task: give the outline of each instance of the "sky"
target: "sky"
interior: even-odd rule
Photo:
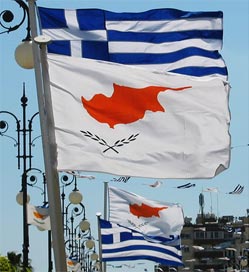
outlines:
[[[199,203],[199,195],[203,189],[214,187],[218,188],[219,193],[204,193],[205,203],[204,212],[208,213],[213,212],[216,216],[232,215],[236,217],[245,216],[249,205],[249,120],[249,20],[248,16],[249,8],[249,0],[128,0],[95,0],[91,1],[79,0],[62,0],[58,1],[36,0],[37,5],[46,7],[89,8],[99,8],[114,11],[142,11],[159,8],[173,8],[191,11],[205,11],[221,10],[224,14],[224,41],[221,53],[227,65],[229,74],[229,82],[231,86],[229,101],[231,116],[230,132],[231,136],[231,159],[229,169],[223,172],[213,179],[185,180],[163,179],[160,188],[152,188],[148,185],[154,183],[155,179],[131,178],[126,182],[117,182],[119,177],[111,175],[98,173],[84,173],[96,177],[92,180],[78,178],[78,187],[83,195],[83,203],[86,209],[86,217],[91,223],[93,236],[97,239],[97,227],[96,212],[103,212],[104,181],[109,184],[154,200],[178,203],[182,205],[185,216],[192,217],[194,222],[197,214],[200,210]],[[16,194],[21,190],[21,169],[17,170],[17,150],[12,139],[0,136],[0,255],[6,255],[8,251],[14,251],[18,253],[22,251],[22,207],[16,203]],[[38,110],[34,71],[22,69],[15,61],[14,55],[15,49],[25,36],[25,22],[16,32],[0,34],[0,111],[5,110],[12,112],[20,119],[22,114],[20,103],[24,81],[26,88],[28,99],[27,115],[29,120]],[[39,231],[35,226],[29,226],[30,240],[30,251],[29,255],[36,272],[44,272],[47,268],[47,233]],[[37,172],[37,185],[27,188],[31,199],[30,204],[41,205],[43,200],[42,187],[42,175]],[[41,138],[37,137],[32,148],[33,159],[32,167],[44,170],[42,154]],[[0,14],[3,10],[10,9],[19,19],[22,11],[14,1],[8,0],[0,0]],[[145,267],[152,270],[154,264],[150,262],[134,262],[134,267],[130,268],[134,272],[144,271]],[[12,119],[4,119],[6,116],[0,115],[0,120],[6,120],[9,124],[8,136],[16,137],[16,126]],[[39,121],[36,116],[33,123],[33,136],[40,136]],[[239,184],[245,187],[241,195],[227,194]],[[188,182],[194,183],[195,187],[187,189],[175,188]],[[108,271],[126,271],[120,268],[108,266]],[[74,188],[67,186],[67,194]],[[4,31],[0,27],[0,32]]]

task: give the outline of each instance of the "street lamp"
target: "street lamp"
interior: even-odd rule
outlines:
[[[29,10],[28,6],[21,0],[14,0],[19,6],[22,10],[22,16],[16,23],[16,25],[12,26],[11,27],[11,23],[15,22],[15,16],[12,11],[8,10],[5,10],[0,13],[0,26],[5,30],[1,32],[0,33],[0,34],[7,33],[9,33],[18,29],[22,26],[25,21],[27,21],[27,25],[26,29],[27,33],[25,38],[23,39],[21,44],[17,46],[16,50],[15,51],[15,57],[16,61],[21,67],[26,69],[30,69],[34,68],[33,52],[32,47],[30,23]]]
[[[41,126],[42,134],[47,136],[51,134],[47,124],[48,119],[44,112],[43,86],[41,69],[39,61],[40,51],[38,45],[32,44],[31,33],[33,38],[37,36],[35,9],[35,0],[27,0],[29,5],[28,7],[23,0],[14,0],[13,2],[19,5],[23,12],[21,19],[18,19],[19,11],[16,17],[10,10],[0,11],[0,34],[9,33],[18,29],[26,20],[27,24],[27,34],[25,39],[23,39],[22,44],[18,46],[15,52],[15,58],[18,64],[22,67],[28,69],[32,68],[36,65],[35,73],[37,89],[37,95],[40,114]],[[43,146],[44,160],[47,178],[52,181],[48,183],[48,190],[50,201],[50,209],[54,242],[54,257],[57,271],[62,271],[66,270],[65,261],[65,254],[63,245],[64,243],[61,222],[57,211],[61,209],[59,198],[60,197],[58,188],[56,182],[52,182],[53,179],[57,179],[57,174],[56,169],[51,165],[53,165],[50,161],[51,157],[55,159],[50,151],[50,145],[47,137],[43,137]],[[25,175],[25,171],[23,171],[22,180],[23,203],[24,225],[25,225],[27,214],[26,208],[27,200],[27,191],[25,182],[27,178]],[[24,265],[27,265],[28,255],[28,227],[24,226],[24,236],[23,253]],[[5,130],[6,124],[3,120],[0,125],[0,129]],[[36,62],[33,61],[33,56],[36,56]],[[22,159],[26,162],[26,157]],[[4,28],[3,32],[1,28]]]
[[[33,171],[32,172],[36,171],[36,173],[42,174],[42,187],[41,187],[37,185],[38,181],[37,175],[33,174],[35,173],[31,174],[27,182],[27,185],[33,188],[39,189],[41,191],[41,195],[43,195],[43,200],[42,207],[46,208],[48,206],[47,191],[47,186],[45,174],[40,169],[34,168],[29,168],[31,169],[27,170],[27,173],[31,171]],[[48,272],[52,272],[53,268],[52,253],[52,243],[51,230],[48,230]],[[18,204],[23,205],[22,199],[23,193],[21,192],[20,191],[17,195],[17,200]],[[37,228],[38,230],[43,231],[46,229],[38,227]]]
[[[61,180],[63,187],[61,195],[62,205],[62,215],[64,227],[65,243],[66,250],[68,253],[69,259],[74,261],[81,265],[81,271],[87,272],[94,271],[98,271],[98,260],[99,256],[95,251],[95,243],[91,233],[90,223],[86,218],[85,211],[85,207],[82,203],[83,197],[79,191],[77,187],[77,177],[73,174],[70,179],[68,175],[62,175]],[[74,184],[74,188],[69,195],[68,199],[70,204],[66,205],[65,202],[66,196],[65,191],[65,187]]]
[[[32,115],[28,121],[26,115],[26,110],[28,99],[25,93],[25,85],[23,85],[23,94],[21,98],[22,116],[21,120],[14,114],[8,111],[0,111],[0,115],[11,116],[15,121],[16,125],[17,139],[9,135],[8,136],[9,124],[5,119],[0,120],[0,136],[5,136],[9,138],[14,141],[14,146],[17,147],[17,151],[18,169],[20,169],[22,163],[22,174],[21,191],[19,195],[17,196],[17,200],[19,203],[23,203],[23,244],[22,248],[23,256],[23,271],[26,272],[29,265],[29,260],[28,256],[29,252],[29,233],[27,221],[27,204],[29,200],[29,197],[27,193],[27,176],[28,172],[32,167],[32,157],[33,159],[32,150],[33,144],[37,137],[33,138],[32,136],[33,128],[33,122],[34,118],[38,115],[38,112]]]

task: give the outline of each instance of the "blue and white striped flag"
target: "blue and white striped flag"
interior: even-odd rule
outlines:
[[[98,9],[79,9],[75,10],[61,9],[54,9],[39,7],[39,16],[43,35],[50,36],[53,42],[48,46],[48,52],[53,53],[101,60],[129,65],[141,66],[146,68],[163,72],[167,71],[171,72],[200,77],[207,76],[219,76],[226,80],[227,78],[227,68],[219,52],[222,48],[223,28],[223,15],[221,11],[209,12],[194,12],[182,11],[174,9],[159,9],[136,13],[125,12],[121,13],[112,12]]]
[[[171,246],[165,245],[161,243],[156,243],[147,241],[142,234],[135,231],[118,225],[105,220],[99,219],[100,221],[101,234],[102,250],[102,261],[106,262],[111,261],[123,261],[136,260],[143,259],[153,261],[162,264],[174,266],[182,266],[182,256],[180,246]]]

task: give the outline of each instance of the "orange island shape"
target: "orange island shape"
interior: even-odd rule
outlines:
[[[121,86],[114,83],[113,84],[114,91],[111,97],[108,97],[102,94],[97,94],[93,96],[90,100],[86,100],[82,95],[81,100],[84,107],[87,111],[89,115],[99,122],[108,124],[110,128],[114,128],[115,125],[120,124],[126,124],[131,123],[143,118],[146,110],[154,112],[160,111],[163,112],[165,111],[157,99],[159,92],[170,90],[175,91],[181,91],[192,87],[190,86],[182,87],[178,88],[174,88],[155,86],[149,86],[142,88],[134,88],[125,86]]]
[[[152,207],[143,203],[141,205],[135,204],[131,204],[129,205],[130,209],[130,211],[134,216],[141,217],[149,218],[153,216],[158,217],[160,217],[159,212],[168,208],[167,206],[163,207]]]

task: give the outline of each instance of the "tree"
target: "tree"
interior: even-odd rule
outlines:
[[[21,272],[23,271],[22,260],[22,254],[16,254],[16,253],[12,251],[7,253],[7,257],[11,266],[11,270],[9,271],[14,272]],[[30,262],[28,268],[26,268],[26,272],[32,272],[32,268],[30,264]]]
[[[9,272],[13,271],[11,270],[11,266],[9,261],[7,257],[1,256],[0,257],[0,271],[3,272]]]
[[[12,270],[10,271],[15,272],[21,271],[22,263],[22,255],[20,254],[16,254],[16,253],[12,251],[13,252],[8,252],[7,255],[9,261],[11,265]]]

